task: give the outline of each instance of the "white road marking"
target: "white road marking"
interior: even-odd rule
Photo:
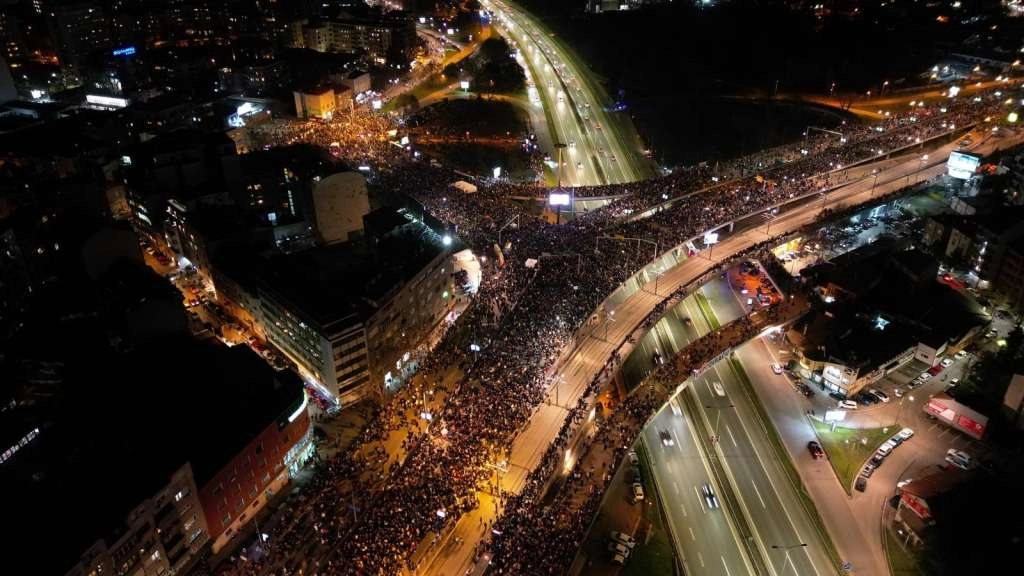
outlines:
[[[727,576],[731,576],[731,572],[729,569],[725,559],[724,556],[720,556],[721,559],[726,572]]]
[[[694,487],[698,502],[699,502],[703,512],[706,514],[707,512],[704,505],[703,499],[697,486],[695,485]]]
[[[688,517],[688,515],[687,510],[685,506],[681,501],[680,506],[680,507],[683,513],[684,517]]]
[[[705,564],[701,552],[698,552],[698,558],[700,562],[701,566],[701,567],[705,567]]]
[[[693,527],[689,527],[689,532],[691,536],[691,538],[694,542],[696,539],[695,534],[692,528]]]
[[[679,494],[679,490],[678,483],[675,481],[673,481],[673,486],[675,494]]]
[[[762,507],[766,509],[766,505],[756,485],[752,479],[751,483],[758,497],[758,498],[762,505]]]
[[[736,440],[732,432],[730,427],[726,424],[726,429],[729,435],[734,446],[734,447],[738,447],[738,445]]]

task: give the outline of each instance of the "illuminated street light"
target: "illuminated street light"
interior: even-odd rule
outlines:
[[[446,234],[442,237],[442,244],[445,246],[450,246],[452,243],[452,239],[450,235]]]

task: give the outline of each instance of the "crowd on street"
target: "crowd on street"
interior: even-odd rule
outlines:
[[[477,494],[487,486],[494,467],[559,378],[556,365],[564,350],[572,347],[579,327],[601,321],[595,314],[608,294],[650,260],[651,254],[616,240],[594,247],[597,236],[640,237],[656,242],[662,252],[722,223],[829,186],[838,169],[979,120],[1000,104],[987,95],[979,102],[964,100],[927,110],[917,108],[873,126],[845,126],[841,142],[829,133],[810,133],[805,141],[717,167],[695,166],[653,181],[620,185],[621,199],[561,226],[548,223],[508,199],[519,187],[506,183],[479,183],[477,192],[468,193],[451,186],[465,177],[389,143],[392,128],[384,117],[360,111],[328,122],[277,122],[258,127],[257,134],[265,147],[303,141],[330,147],[342,161],[373,167],[375,185],[417,201],[424,219],[432,219],[473,250],[485,265],[478,295],[421,365],[424,387],[455,366],[462,376],[440,409],[416,425],[402,444],[400,465],[379,467],[372,463],[386,458],[379,448],[365,450],[398,426],[407,426],[411,403],[384,409],[349,450],[343,450],[318,463],[312,480],[291,500],[272,528],[258,560],[231,562],[230,572],[241,575],[294,574],[296,564],[314,563],[317,574],[394,574],[410,568],[410,559],[479,504]],[[492,571],[504,574],[544,574],[564,572],[600,500],[604,479],[613,468],[574,469],[563,488],[563,503],[544,510],[538,504],[549,479],[562,463],[561,453],[613,372],[618,359],[611,357],[575,406],[521,493],[509,495],[505,515],[495,520]],[[657,398],[642,394],[630,396],[611,412],[602,441],[621,458],[624,440],[631,437]],[[703,339],[690,346],[683,361],[668,365],[689,369],[713,356],[721,343]],[[646,218],[625,222],[621,219],[671,199],[679,199]],[[369,466],[380,470],[371,484],[364,479]]]

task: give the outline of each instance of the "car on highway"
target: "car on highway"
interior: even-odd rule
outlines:
[[[716,381],[712,385],[717,396],[724,397],[726,396],[723,386],[720,382]]]
[[[712,488],[709,483],[704,483],[702,487],[702,494],[705,501],[709,509],[716,509],[720,507],[719,501]]]
[[[808,442],[807,446],[810,453],[814,459],[821,459],[826,457],[826,454],[821,445],[818,441],[812,440]]]
[[[664,364],[664,360],[662,356],[659,351],[655,350],[652,356],[652,362],[654,366],[656,366]]]
[[[578,172],[579,171],[583,171],[584,168],[582,162],[577,162],[576,167]]]
[[[858,407],[857,403],[851,400],[841,400],[837,403],[837,407],[841,409],[852,410],[856,410]]]
[[[783,369],[781,365],[777,363],[772,363],[771,366],[772,371],[775,375],[779,375],[783,374]]]
[[[637,454],[634,450],[630,450],[627,454],[631,466],[635,466],[639,465],[639,459]]]
[[[636,541],[634,537],[625,533],[617,531],[611,531],[610,534],[610,538],[612,541],[620,543],[629,549],[633,549],[636,545]]]
[[[631,500],[635,503],[643,501],[645,497],[643,488],[642,484],[638,482],[633,482],[631,489]]]
[[[868,394],[872,395],[880,401],[884,403],[888,403],[891,399],[887,395],[880,391],[875,389],[868,390]]]
[[[575,149],[576,148],[576,144],[575,140],[570,140],[569,143],[569,148]]]
[[[671,434],[668,430],[663,429],[659,431],[659,437],[663,446],[669,447],[674,446],[674,440]]]

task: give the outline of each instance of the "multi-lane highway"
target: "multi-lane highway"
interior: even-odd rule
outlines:
[[[513,3],[499,0],[486,0],[481,4],[493,14],[492,23],[520,52],[528,68],[539,98],[546,111],[551,135],[564,146],[560,175],[562,183],[575,186],[622,183],[641,180],[654,176],[653,164],[643,154],[642,144],[628,116],[623,112],[609,112],[612,103],[600,86],[591,78],[587,69],[577,61],[571,51],[559,42],[534,18]],[[552,151],[552,159],[558,161],[557,151]]]
[[[520,493],[530,471],[534,469],[564,421],[566,412],[561,406],[575,404],[612,354],[622,350],[622,344],[666,295],[700,277],[711,267],[768,238],[767,227],[763,220],[757,219],[759,224],[740,227],[720,240],[713,252],[692,257],[665,271],[660,277],[657,293],[648,287],[617,299],[614,317],[608,316],[599,325],[582,329],[577,342],[567,353],[559,368],[560,377],[548,392],[551,402],[540,405],[512,445],[508,462],[508,471],[500,479],[502,490],[512,493]],[[884,162],[877,178],[867,177],[856,179],[830,193],[826,201],[799,205],[781,213],[771,221],[772,235],[778,235],[800,228],[818,219],[822,208],[861,203],[945,172],[944,162],[955,145],[951,144],[928,150],[932,164],[924,167],[916,154],[901,159]],[[442,553],[424,573],[448,574],[461,573],[473,564],[473,548],[485,535],[481,516],[470,516],[459,523],[456,532],[459,543]],[[997,146],[1004,148],[1017,141],[1015,137],[992,139],[974,152],[985,154]],[[854,572],[862,574],[882,573],[871,568],[882,568],[871,565]],[[836,538],[836,544],[842,554],[847,543]]]
[[[660,412],[643,433],[675,546],[689,575],[732,575],[756,573],[743,539],[730,515],[742,515],[750,527],[765,564],[772,564],[775,573],[796,569],[799,574],[832,574],[833,568],[825,544],[802,505],[754,411],[753,401],[729,360],[719,362],[681,393],[694,400],[686,405],[698,407],[695,413],[683,408],[678,399]],[[693,295],[683,300],[647,333],[623,365],[623,376],[627,385],[644,376],[656,353],[672,355],[695,338],[711,331],[710,321],[725,324],[746,313],[744,305],[726,280],[719,276],[701,288],[700,294],[708,306],[698,306]],[[720,509],[700,508],[703,484],[711,485],[720,503]],[[706,458],[719,461],[725,477],[712,474]],[[791,550],[788,556],[771,546],[787,546],[806,543]],[[739,505],[731,508],[723,490],[729,489]],[[661,438],[666,431],[673,440],[668,446]],[[701,418],[703,426],[693,426],[693,418]]]

